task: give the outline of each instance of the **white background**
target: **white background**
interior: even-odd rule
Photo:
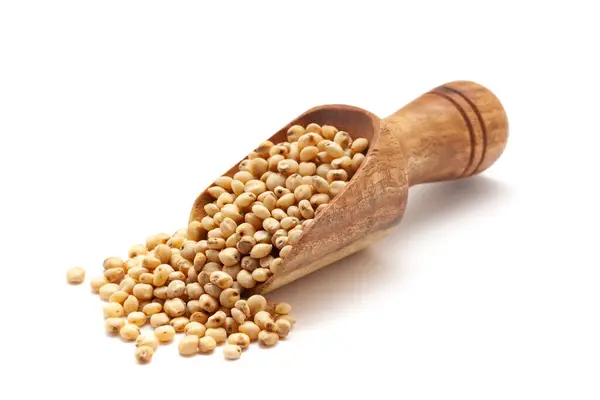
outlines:
[[[600,96],[597,12],[586,2],[415,2],[238,2],[76,1],[0,1],[0,205],[2,290],[0,399],[43,397],[102,399],[150,395],[154,398],[314,398],[359,396],[412,399],[594,399],[600,398],[600,277],[598,255],[598,161]],[[478,178],[412,188],[405,218],[397,232],[369,249],[277,291],[272,297],[291,301],[298,324],[288,340],[267,351],[254,346],[237,362],[226,362],[220,353],[186,359],[179,357],[175,345],[160,348],[149,366],[136,365],[132,345],[105,336],[100,301],[84,286],[67,286],[64,273],[69,266],[85,266],[89,277],[100,272],[102,260],[109,255],[125,255],[129,246],[156,232],[174,230],[185,223],[194,198],[212,179],[298,114],[317,104],[346,103],[362,107],[384,117],[438,84],[457,79],[475,80],[491,89],[503,102],[510,120],[510,140],[498,163]]]

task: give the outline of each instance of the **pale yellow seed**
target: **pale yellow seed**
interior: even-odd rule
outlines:
[[[280,225],[279,221],[274,218],[270,217],[264,220],[262,225],[264,229],[268,232],[272,234],[276,232],[279,228],[280,230]]]
[[[255,194],[253,195],[257,196],[266,191],[266,184],[263,182],[259,180],[251,180],[246,184],[245,188],[245,192]]]
[[[291,193],[289,193],[280,197],[278,201],[277,202],[277,207],[285,210],[286,209],[290,206],[294,204],[295,200],[295,195]]]
[[[246,303],[249,309],[250,315],[248,316],[255,316],[257,312],[264,311],[267,309],[267,301],[265,297],[261,295],[251,295],[246,301]]]
[[[274,218],[279,221],[288,216],[286,212],[279,208],[274,208],[271,213],[273,218]]]
[[[150,316],[160,313],[162,310],[162,304],[161,304],[157,302],[152,302],[143,306],[142,311],[145,315]]]
[[[145,324],[147,320],[147,315],[142,312],[137,311],[129,314],[128,313],[127,319],[128,323],[136,325],[142,327],[140,326],[146,325]]]
[[[345,170],[341,169],[331,169],[327,174],[327,179],[329,182],[338,181],[346,181],[348,178],[348,174]]]
[[[130,248],[128,254],[129,258],[133,258],[141,255],[145,255],[148,254],[148,250],[145,245],[140,244],[136,244]]]
[[[159,342],[156,336],[153,332],[149,333],[144,333],[137,337],[136,342],[136,347],[140,347],[145,346],[151,347],[155,351],[158,347]]]
[[[117,284],[113,283],[108,283],[99,288],[99,294],[101,299],[107,301],[115,292],[119,290],[119,286]]]
[[[199,344],[198,348],[200,353],[209,353],[213,351],[216,348],[217,344],[216,340],[213,337],[209,336],[205,336],[199,339]]]
[[[326,179],[327,177],[327,173],[332,169],[333,169],[331,165],[329,164],[320,164],[316,170],[316,175],[317,175],[322,178]]]
[[[206,333],[205,331],[205,336],[212,337],[218,345],[225,342],[227,337],[227,333],[225,329],[221,327],[217,327],[219,328],[207,328]]]
[[[291,324],[288,320],[284,319],[279,319],[275,322],[277,326],[277,333],[279,337],[279,338],[283,338],[287,337],[291,329]]]
[[[299,167],[298,172],[301,176],[305,177],[314,175],[317,169],[317,167],[315,163],[311,162],[303,162],[299,164]]]
[[[111,317],[113,318],[107,318],[105,322],[105,328],[107,333],[113,335],[115,335],[119,333],[121,329],[125,324],[125,322],[123,318]]]
[[[256,285],[256,281],[252,278],[252,276],[250,272],[244,269],[242,269],[238,274],[236,278],[237,281],[242,287],[246,289],[250,289],[254,287]]]
[[[288,207],[288,209],[286,211],[287,215],[291,217],[298,218],[298,219],[301,218],[301,214],[299,208],[296,206],[295,205]]]
[[[202,239],[206,232],[202,225],[203,224],[199,221],[194,221],[190,222],[187,228],[187,235],[190,240],[197,241],[201,239]],[[228,195],[231,196],[227,193],[222,194],[219,198],[224,195]]]
[[[331,162],[332,168],[337,169],[349,169],[352,163],[352,159],[348,156],[344,156],[339,158],[332,160]]]
[[[204,209],[206,213],[209,217],[213,217],[218,211],[219,213],[219,207],[218,207],[213,203],[209,203],[204,206]],[[231,190],[231,187],[228,189],[226,190]]]
[[[258,335],[258,339],[261,344],[267,346],[271,346],[275,345],[278,341],[279,337],[277,333],[264,330],[262,330]]]
[[[136,325],[127,323],[121,328],[119,332],[121,337],[125,340],[131,341],[136,340],[140,333],[140,328]]]
[[[288,129],[287,134],[287,138],[289,142],[295,142],[306,132],[304,127],[303,127],[299,125],[293,125]]]
[[[121,290],[118,290],[118,291],[112,294],[109,299],[109,302],[117,302],[115,303],[123,304],[126,299],[127,299],[129,295],[130,294],[125,291]]]
[[[272,317],[268,311],[260,310],[255,313],[253,313],[254,315],[254,323],[260,327],[262,329],[266,329],[267,323],[269,322],[273,322],[273,318]],[[266,308],[266,303],[265,305],[265,310]]]
[[[151,273],[142,273],[139,277],[139,283],[150,284],[154,283],[153,282],[154,275]]]
[[[268,208],[263,205],[254,205],[252,208],[252,212],[258,217],[264,220],[270,217],[270,212]]]
[[[174,318],[168,323],[174,328],[175,332],[179,333],[184,332],[187,325],[189,324],[190,320],[186,317],[176,317],[178,318]]]
[[[198,322],[202,324],[206,323],[208,319],[209,316],[204,312],[202,311],[197,311],[199,312],[194,312],[190,317],[190,321],[193,322]]]
[[[227,316],[223,311],[218,311],[210,317],[209,318],[205,325],[208,328],[218,328],[223,326],[225,322],[225,320]]]
[[[121,258],[119,257],[109,257],[104,260],[103,265],[103,266],[105,270],[115,268],[125,268],[125,264]]]
[[[352,157],[351,170],[355,172],[356,171],[357,171],[362,163],[365,159],[365,158],[364,154],[360,153],[356,154]]]
[[[219,304],[217,300],[208,294],[207,295],[206,293],[201,295],[199,299],[200,305],[202,309],[210,313],[214,313],[219,307]]]
[[[249,337],[251,341],[256,341],[258,338],[259,332],[262,330],[255,323],[250,321],[246,321],[240,325],[238,329],[240,333],[244,333],[245,334]]]
[[[96,276],[91,279],[90,284],[91,288],[94,293],[97,293],[101,287],[107,283],[108,283],[105,277],[103,275],[101,276]]]
[[[335,181],[330,184],[330,189],[329,194],[333,197],[337,196],[342,190],[346,187],[347,183],[342,181]]]
[[[339,130],[335,127],[330,125],[323,125],[321,128],[321,134],[324,138],[329,140],[333,140],[338,131]]]
[[[366,150],[369,144],[368,139],[364,138],[358,138],[352,142],[351,149],[353,154],[361,153]]]
[[[123,308],[123,307],[120,303],[114,302],[110,302],[104,306],[103,312],[104,314],[104,318],[117,318],[122,317],[124,313]]]
[[[339,131],[335,136],[334,138],[334,142],[339,145],[343,148],[349,148],[352,143],[352,140],[350,136],[347,132],[343,131]]]
[[[229,360],[236,360],[240,358],[241,356],[242,351],[240,347],[240,346],[229,344],[228,344],[223,347],[223,353],[225,358]]]
[[[288,233],[288,244],[293,245],[297,244],[299,242],[303,235],[303,233],[302,229],[294,229]],[[312,211],[312,206],[311,209]]]
[[[259,259],[266,256],[270,254],[273,246],[271,244],[259,243],[253,248],[250,254],[251,257]]]
[[[133,295],[139,299],[140,300],[148,300],[152,298],[153,290],[153,289],[152,285],[139,283],[133,287]]]
[[[293,247],[294,246],[288,245],[286,246],[284,246],[280,251],[280,252],[279,256],[284,259],[289,255]]]
[[[138,310],[139,306],[139,300],[133,295],[129,295],[126,299],[123,304],[124,314],[127,315]]]
[[[227,288],[222,291],[219,298],[220,303],[222,306],[230,308],[234,306],[236,302],[240,299],[240,293],[238,290],[231,288]]]
[[[185,328],[184,333],[187,335],[194,335],[200,338],[204,336],[206,331],[206,329],[205,325],[199,322],[189,322]]]
[[[185,293],[186,285],[182,280],[174,280],[169,283],[167,290],[167,297],[171,299],[178,297],[180,297]]]
[[[296,226],[299,225],[300,221],[299,222],[298,218],[292,217],[286,217],[281,220],[281,228],[286,230],[288,231],[292,229]]]
[[[170,325],[162,325],[164,326],[160,326],[155,329],[155,334],[160,343],[164,343],[171,342],[175,336],[176,333],[174,328]]]
[[[226,190],[223,188],[219,186],[211,186],[207,191],[214,199],[218,199],[221,194],[226,193]]]
[[[159,328],[157,327],[168,325],[170,322],[170,318],[166,313],[162,312],[163,313],[158,313],[151,316],[150,319],[150,325],[154,328]]]
[[[255,281],[259,282],[263,282],[267,281],[270,277],[271,274],[269,269],[267,268],[256,268],[252,273],[252,277]]]
[[[224,218],[231,218],[236,222],[240,222],[244,219],[240,212],[239,207],[235,204],[227,204],[222,208],[220,213],[222,214]],[[250,193],[247,193],[240,195],[236,201],[241,198],[246,200],[242,201],[240,200],[241,204],[245,204],[249,205],[256,200],[255,194]]]
[[[281,186],[285,186],[286,180],[285,176],[281,174],[277,173],[273,173],[267,178],[266,182],[266,186],[268,190],[273,191],[276,187]]]
[[[239,324],[243,324],[246,320],[246,315],[240,310],[236,308],[232,308],[231,313],[234,320]]]
[[[276,258],[271,262],[271,263],[269,267],[270,272],[273,274],[277,273],[277,272],[283,263],[283,259],[280,257]]]
[[[278,314],[286,315],[290,313],[291,311],[291,305],[287,304],[289,303],[281,302],[283,303],[278,303],[275,308],[275,313]]]
[[[71,284],[79,284],[83,282],[85,278],[85,271],[83,268],[77,267],[73,267],[75,268],[70,268],[67,272],[66,276],[67,278],[67,282]],[[121,271],[123,271],[122,268]]]
[[[227,267],[232,266],[238,264],[241,258],[239,251],[235,248],[227,248],[222,250],[219,254],[219,259],[222,264]],[[229,287],[232,285],[230,285],[226,287]]]
[[[199,343],[199,337],[195,335],[187,335],[182,338],[178,345],[178,349],[180,354],[184,356],[190,356],[198,353]]]
[[[171,317],[178,317],[184,315],[186,311],[186,304],[179,298],[173,298],[165,301],[164,305],[164,309],[167,315]]]
[[[344,156],[344,151],[341,145],[335,142],[330,142],[325,145],[324,151],[328,154],[335,159]]]
[[[311,196],[310,202],[313,207],[317,207],[320,205],[329,203],[330,199],[329,195],[322,193],[321,193]]]
[[[161,262],[159,258],[153,257],[148,256],[143,259],[141,265],[142,267],[148,269],[146,270],[152,271],[161,264]]]

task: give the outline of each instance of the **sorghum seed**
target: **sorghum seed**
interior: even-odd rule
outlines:
[[[213,337],[209,336],[205,336],[199,339],[199,352],[202,353],[209,353],[213,351],[216,348],[217,344],[216,340]]]
[[[125,266],[123,260],[119,257],[109,257],[104,260],[103,265],[104,269],[106,270],[114,268],[125,268]]]
[[[253,288],[256,284],[256,282],[252,277],[251,273],[247,270],[246,269],[242,269],[238,274],[236,278],[237,282],[245,289],[249,289]]]
[[[224,328],[220,327],[216,328],[207,328],[206,333],[205,331],[205,336],[213,337],[217,344],[220,344],[225,342],[227,337],[227,334]]]
[[[83,268],[77,267],[73,267],[75,268],[70,268],[67,272],[66,277],[67,275],[67,282],[71,284],[79,284],[83,282],[85,277],[85,271]],[[122,268],[121,271],[123,271]]]
[[[99,288],[99,294],[101,299],[106,301],[109,300],[110,296],[119,290],[119,286],[117,284],[113,283],[108,283]]]
[[[236,360],[240,358],[242,350],[241,350],[240,346],[228,344],[224,346],[223,351],[225,358],[229,360]]]
[[[124,314],[127,315],[130,313],[137,311],[139,307],[139,302],[138,298],[133,295],[129,295],[125,300],[123,304]]]
[[[217,328],[222,327],[227,317],[225,313],[222,311],[218,311],[210,317],[205,325],[208,328]]]
[[[121,329],[125,324],[125,322],[123,318],[111,317],[113,318],[107,318],[105,322],[105,326],[106,332],[112,335],[115,335],[119,333]]]
[[[175,329],[170,325],[164,325],[157,327],[155,330],[155,334],[160,343],[164,343],[171,342],[175,336]]]
[[[199,337],[195,335],[187,335],[182,338],[178,345],[178,349],[180,354],[185,356],[189,356],[197,354],[199,345]]]
[[[246,320],[246,315],[240,310],[236,308],[232,308],[231,310],[232,318],[239,324],[243,324]]]
[[[96,276],[91,279],[90,284],[91,288],[94,293],[97,293],[101,287],[107,283],[108,283],[104,275],[100,276]]]
[[[186,311],[186,304],[179,298],[173,298],[165,301],[164,309],[167,315],[171,317],[178,317],[184,315]]]
[[[118,291],[112,294],[109,299],[109,302],[115,302],[121,304],[123,304],[126,299],[127,299],[129,295],[130,294],[122,290],[118,290]]]
[[[279,337],[277,333],[264,330],[262,330],[258,335],[258,339],[260,343],[266,346],[271,346],[275,345],[278,341]]]
[[[231,288],[227,288],[222,291],[220,295],[219,300],[222,306],[230,308],[232,308],[235,304],[240,298],[240,293],[238,290]]]
[[[291,329],[291,324],[288,320],[284,319],[279,319],[276,321],[277,329],[277,333],[280,338],[284,338],[287,337]]]
[[[259,327],[255,323],[250,321],[246,321],[240,325],[238,329],[239,331],[240,332],[245,334],[249,337],[251,341],[256,341],[258,338],[259,332],[261,331]]]
[[[265,311],[267,308],[267,301],[265,297],[261,295],[254,295],[249,297],[246,301],[246,303],[249,309],[250,315],[248,316],[255,316],[258,312]]]
[[[136,340],[136,347],[146,346],[151,347],[155,351],[158,347],[159,342],[155,334],[152,332],[153,333],[149,333],[141,334]]]
[[[132,312],[128,314],[127,319],[128,323],[136,325],[140,327],[144,325],[146,325],[145,324],[147,320],[147,316],[143,312],[135,311],[137,312]]]
[[[154,315],[161,312],[162,310],[162,304],[161,304],[157,302],[152,302],[150,303],[145,305],[142,309],[142,311],[145,315],[150,316]]]
[[[139,335],[140,331],[138,326],[133,324],[126,323],[120,330],[119,332],[121,337],[125,340],[131,341],[136,340]]]
[[[104,306],[104,318],[118,318],[123,316],[124,312],[123,307],[120,303],[114,302],[110,302]]]
[[[190,322],[188,318],[184,317],[178,317],[173,319],[168,323],[174,328],[175,332],[179,333],[184,332],[185,328],[189,323]]]
[[[202,323],[191,321],[193,322],[189,322],[185,328],[184,333],[187,335],[194,335],[200,338],[204,336],[206,331],[206,327]]]
[[[166,313],[162,312],[163,313],[158,313],[151,316],[150,319],[150,323],[151,327],[156,328],[160,327],[161,326],[168,325],[170,321],[170,318]]]
[[[141,347],[136,347],[135,352],[135,357],[138,363],[142,364],[146,364],[150,362],[152,359],[154,353],[154,349],[152,347],[148,346],[139,346]]]
[[[219,307],[218,301],[207,293],[201,295],[199,299],[200,305],[202,309],[210,313],[214,313]]]
[[[283,302],[277,304],[274,311],[275,311],[276,314],[281,314],[286,315],[290,313],[291,311],[291,305],[287,303]]]
[[[209,317],[206,313],[202,311],[197,311],[199,312],[194,312],[190,317],[190,321],[194,322],[198,322],[202,324],[206,323]]]

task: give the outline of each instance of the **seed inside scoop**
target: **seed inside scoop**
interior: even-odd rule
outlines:
[[[240,163],[235,175],[218,177],[208,191],[214,200],[204,207],[207,216],[170,235],[162,233],[148,237],[145,245],[139,244],[132,246],[125,261],[118,257],[109,257],[104,262],[104,275],[91,278],[92,291],[108,302],[104,308],[107,332],[128,341],[136,341],[135,357],[141,364],[150,362],[159,343],[170,343],[178,331],[185,334],[178,347],[181,354],[187,356],[212,352],[217,345],[225,343],[224,357],[231,360],[238,359],[251,342],[258,341],[264,346],[273,346],[281,339],[286,338],[296,321],[290,314],[291,306],[286,303],[271,304],[262,295],[244,296],[245,290],[267,281],[281,266],[314,218],[327,207],[331,200],[343,190],[363,162],[369,144],[366,138],[351,139],[351,135],[332,126],[312,123],[304,127],[296,124],[288,129],[286,142],[275,144],[269,141],[263,142]],[[68,282],[75,283],[83,282],[83,269],[71,269],[67,274]],[[155,332],[145,334],[140,330],[149,324]]]

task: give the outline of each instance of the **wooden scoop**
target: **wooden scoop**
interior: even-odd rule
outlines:
[[[364,162],[348,184],[313,221],[305,230],[302,238],[293,248],[281,267],[269,280],[253,289],[254,293],[271,291],[356,252],[390,233],[400,221],[406,206],[409,185],[465,178],[484,171],[496,161],[505,147],[508,135],[507,117],[499,100],[486,88],[473,82],[457,81],[434,88],[384,120],[360,108],[344,105],[326,105],[312,108],[282,128],[269,139],[274,143],[287,141],[286,133],[289,127],[296,124],[305,126],[312,122],[332,125],[351,134],[353,138],[364,137],[369,140],[370,146]],[[201,220],[205,216],[204,205],[214,200],[206,191],[195,200],[189,220]],[[225,174],[231,177],[238,170],[236,165]]]

